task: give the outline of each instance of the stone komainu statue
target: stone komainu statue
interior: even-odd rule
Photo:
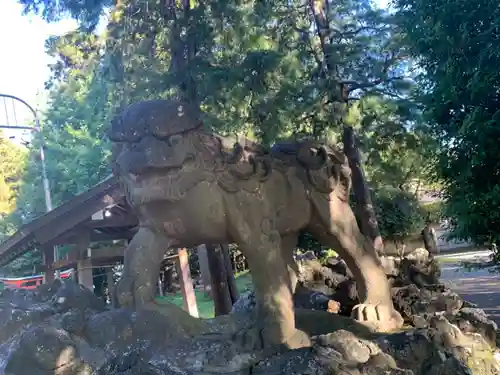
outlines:
[[[186,103],[173,100],[152,100],[133,104],[113,121],[108,135],[113,142],[113,171],[119,176],[127,198],[140,220],[140,229],[125,251],[125,261],[123,275],[116,288],[116,299],[121,306],[140,307],[152,304],[159,267],[165,251],[171,247],[191,247],[206,243],[237,243],[248,260],[258,302],[256,325],[236,337],[253,348],[283,343],[292,348],[309,345],[309,338],[295,327],[292,297],[297,281],[297,269],[293,256],[299,232],[305,228],[326,246],[336,249],[356,277],[361,304],[352,311],[358,320],[374,325],[380,331],[396,329],[402,325],[402,318],[393,308],[389,285],[374,249],[360,232],[348,201],[351,180],[349,167],[344,154],[329,146],[308,141],[274,145],[270,150],[255,144],[230,143],[224,138],[203,129],[199,111]]]

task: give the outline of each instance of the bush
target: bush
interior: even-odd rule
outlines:
[[[375,209],[378,222],[382,237],[387,241],[392,241],[399,250],[408,237],[418,232],[424,226],[424,212],[417,198],[414,194],[395,188],[385,188],[378,190],[375,194]]]
[[[434,224],[438,224],[443,216],[443,203],[438,201],[439,202],[435,202],[427,204],[421,206],[424,213],[424,217],[431,223]]]
[[[327,248],[320,243],[312,234],[306,231],[301,231],[300,236],[299,234],[297,248],[302,251],[305,252],[309,251],[313,251],[317,258],[321,258],[322,254]]]

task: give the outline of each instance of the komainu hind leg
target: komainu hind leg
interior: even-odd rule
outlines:
[[[265,204],[262,200],[245,202],[238,197],[233,197],[234,201],[228,203],[228,206],[236,208],[242,206],[247,207],[244,215],[238,210],[230,211],[231,235],[240,247],[248,262],[254,285],[257,302],[257,318],[255,326],[237,334],[235,340],[249,350],[266,349],[282,345],[292,349],[309,346],[311,342],[307,334],[295,328],[295,319],[293,307],[292,290],[289,272],[281,251],[281,238],[274,226],[272,216],[266,212]]]
[[[353,309],[352,314],[355,319],[365,323],[381,333],[401,328],[403,321],[402,317],[394,308],[391,296],[390,286],[375,250],[361,233],[358,226],[353,212],[347,202],[336,198],[331,201],[321,200],[315,203],[316,210],[319,215],[315,217],[310,229],[324,245],[335,249],[345,261],[356,279],[358,294],[361,303]]]

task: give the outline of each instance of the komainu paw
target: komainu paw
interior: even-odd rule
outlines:
[[[400,329],[403,325],[404,321],[401,315],[391,306],[379,304],[380,305],[368,304],[358,304],[352,309],[351,317],[366,325],[375,331],[380,332],[389,332]]]
[[[310,347],[312,343],[308,334],[296,328],[293,333],[286,339],[280,342],[279,337],[272,336],[266,328],[256,325],[239,332],[233,336],[233,340],[240,345],[246,350],[252,351],[257,350],[267,349],[281,345],[282,345],[289,349],[296,349],[304,347]]]

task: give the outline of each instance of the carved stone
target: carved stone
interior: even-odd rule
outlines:
[[[113,170],[119,176],[129,203],[135,209],[140,221],[140,229],[125,251],[124,273],[116,288],[116,300],[120,306],[158,308],[153,304],[158,271],[164,252],[171,247],[192,247],[205,243],[237,243],[248,260],[256,292],[258,323],[237,335],[236,340],[253,349],[283,344],[292,349],[311,345],[308,335],[296,328],[292,299],[297,281],[297,268],[293,255],[299,231],[305,229],[312,233],[327,246],[336,249],[354,275],[361,304],[352,309],[354,317],[381,332],[400,328],[403,320],[393,306],[388,281],[373,246],[361,234],[348,201],[351,184],[350,170],[344,153],[327,145],[308,141],[279,144],[268,150],[258,145],[241,145],[204,130],[199,111],[188,104],[173,100],[151,100],[133,104],[113,121],[108,135],[113,142]]]

